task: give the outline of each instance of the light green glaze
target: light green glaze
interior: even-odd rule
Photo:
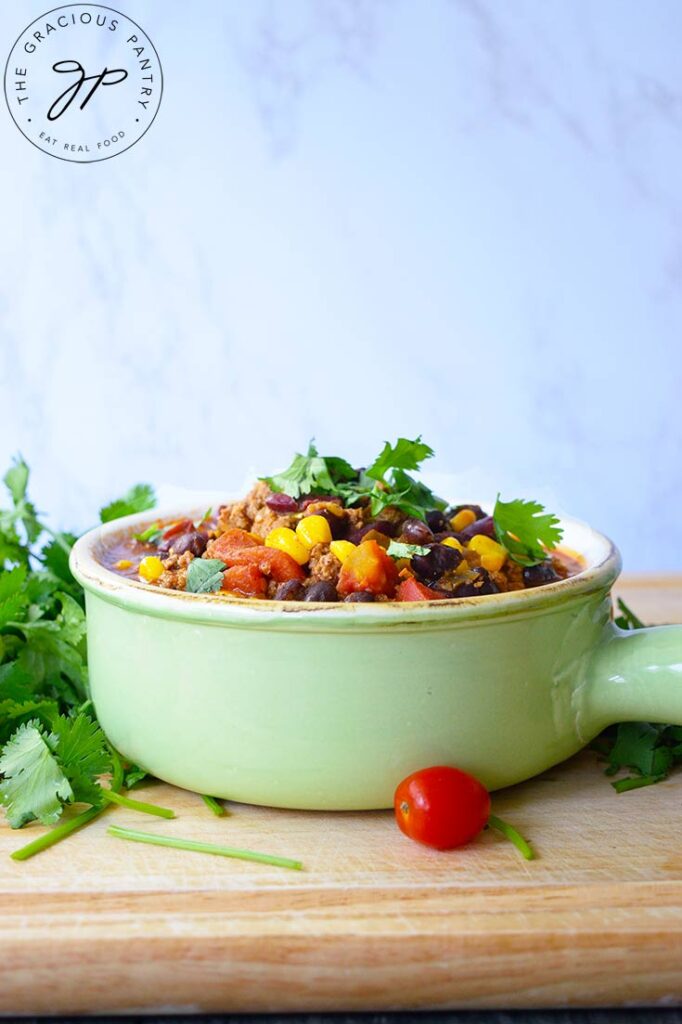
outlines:
[[[289,606],[166,593],[120,579],[98,566],[92,556],[112,527],[90,533],[76,545],[71,566],[86,589],[91,691],[97,714],[110,740],[122,753],[157,776],[182,787],[234,800],[284,807],[327,809],[389,808],[397,782],[416,769],[443,762],[471,771],[492,790],[523,780],[574,754],[609,723],[634,718],[682,724],[682,627],[671,626],[624,634],[610,623],[610,587],[619,569],[619,557],[607,540],[568,520],[599,563],[575,579],[537,590],[461,601],[413,605]]]

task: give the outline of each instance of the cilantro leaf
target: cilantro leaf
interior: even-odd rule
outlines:
[[[9,491],[14,504],[18,505],[26,496],[29,477],[29,470],[27,465],[21,456],[17,456],[12,465],[3,478],[3,482]]]
[[[324,457],[320,456],[312,440],[306,455],[296,454],[290,466],[284,471],[271,477],[262,478],[273,492],[286,494],[295,499],[315,493],[335,495],[339,493],[337,488],[339,484],[357,479],[357,471],[346,461],[337,457]]]
[[[5,746],[0,761],[0,771],[5,777],[0,786],[0,797],[6,810],[9,823],[12,828],[17,828],[36,818],[46,825],[54,823],[61,814],[63,803],[70,801],[73,797],[71,786],[41,731],[37,721],[33,720],[20,726]]]
[[[186,591],[193,593],[204,593],[215,592],[220,589],[226,565],[219,559],[194,558],[189,564],[186,577]]]
[[[19,617],[29,601],[24,588],[28,571],[24,565],[18,565],[10,571],[0,573],[0,629]]]
[[[103,507],[100,511],[100,521],[104,523],[152,508],[156,503],[156,496],[151,484],[138,484],[133,487],[121,498],[114,501]]]
[[[616,625],[623,629],[634,629],[645,628],[643,623],[628,606],[622,598],[617,598],[617,606],[621,614],[613,620]]]
[[[392,557],[398,559],[406,558],[410,559],[416,555],[427,555],[430,549],[426,547],[407,543],[403,543],[393,540],[391,540],[387,549],[387,554]]]
[[[535,501],[515,500],[503,502],[498,495],[493,514],[494,526],[499,543],[504,546],[512,559],[522,565],[527,566],[533,565],[544,560],[548,551],[556,547],[563,535],[557,517],[545,511],[544,506]]]
[[[433,457],[434,453],[432,448],[421,440],[421,434],[416,439],[412,440],[400,437],[394,446],[385,441],[384,447],[379,455],[365,472],[367,477],[380,481],[385,480],[386,474],[390,469],[417,470],[425,459]]]
[[[103,733],[99,725],[86,714],[82,713],[73,718],[61,716],[54,720],[52,727],[53,746],[54,752],[72,788],[74,801],[98,804],[101,799],[99,785],[96,780],[100,775],[110,772],[112,768],[112,759]]]
[[[40,559],[46,570],[59,580],[72,586],[77,585],[69,566],[69,554],[77,538],[74,534],[63,532],[54,535],[52,540],[42,548]]]

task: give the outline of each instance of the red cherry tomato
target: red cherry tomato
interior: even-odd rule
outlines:
[[[487,823],[490,813],[490,798],[487,790],[475,777],[456,768],[445,766],[435,766],[415,772],[402,781],[396,789],[394,799],[395,817],[400,828],[410,839],[441,850],[452,849],[468,842],[481,832]]]

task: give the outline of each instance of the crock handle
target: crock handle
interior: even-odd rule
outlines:
[[[594,730],[622,721],[641,721],[682,725],[682,625],[657,626],[628,631],[609,623],[601,644],[597,647],[588,670],[588,715]]]

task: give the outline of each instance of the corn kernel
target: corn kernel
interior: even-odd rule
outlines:
[[[340,540],[330,542],[330,552],[343,564],[355,548],[357,546],[348,541]]]
[[[138,568],[138,572],[141,577],[148,582],[153,582],[159,579],[165,570],[161,559],[156,556],[147,556],[140,561]]]
[[[115,563],[114,567],[118,570],[122,570],[129,569],[133,564],[131,560],[125,559],[120,559]]]
[[[499,543],[492,539],[483,535],[475,535],[469,543],[469,547],[479,554],[482,567],[489,571],[497,571],[504,565],[507,556],[505,550]]]
[[[440,542],[444,545],[451,547],[461,552],[463,551],[463,547],[459,540],[453,537],[448,537]]]
[[[294,531],[286,527],[279,527],[272,530],[265,539],[265,546],[283,551],[291,557],[300,565],[305,564],[309,558],[309,551],[300,541],[297,537]]]
[[[332,541],[332,536],[330,526],[326,518],[320,515],[311,515],[305,517],[299,521],[296,527],[296,534],[298,539],[303,545],[309,549],[315,545],[321,543],[328,543]]]
[[[476,521],[476,514],[470,509],[463,509],[451,518],[450,522],[452,529],[458,532],[464,529]]]

